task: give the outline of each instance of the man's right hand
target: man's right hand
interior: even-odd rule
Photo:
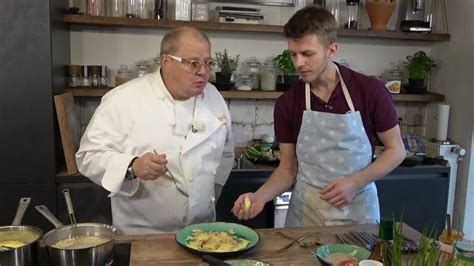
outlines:
[[[252,193],[246,193],[241,195],[240,195],[238,199],[236,200],[232,209],[233,214],[240,220],[248,220],[253,218],[259,214],[263,209],[266,202],[259,198],[256,194]],[[246,209],[245,202],[246,197],[248,197],[248,201],[250,201],[250,205]]]
[[[167,172],[166,167],[167,162],[166,158],[166,154],[156,154],[152,152],[149,152],[140,157],[135,160],[131,166],[136,177],[145,180],[153,180],[158,178],[163,175]]]

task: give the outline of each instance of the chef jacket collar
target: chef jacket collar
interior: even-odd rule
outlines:
[[[156,95],[159,99],[159,100],[163,101],[166,99],[173,103],[175,102],[175,101],[171,94],[165,85],[162,78],[161,73],[161,68],[159,68],[153,75],[153,79],[151,88],[153,92],[152,95]],[[197,97],[198,101],[200,98],[201,100],[205,98],[205,91],[204,91]]]

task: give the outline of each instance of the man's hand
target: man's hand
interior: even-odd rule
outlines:
[[[361,188],[350,176],[345,178],[336,180],[329,183],[320,193],[320,198],[326,201],[330,204],[340,209],[349,204],[353,199],[355,195]]]
[[[233,214],[240,220],[246,220],[254,218],[256,216],[263,210],[265,203],[262,199],[258,198],[256,194],[252,193],[247,193],[240,195],[238,199],[236,200],[232,209]]]
[[[166,167],[167,162],[165,154],[157,154],[150,152],[138,158],[133,162],[132,167],[134,173],[136,177],[145,180],[153,180],[163,175],[167,172]]]

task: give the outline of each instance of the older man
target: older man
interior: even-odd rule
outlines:
[[[209,74],[214,64],[211,54],[209,39],[201,32],[193,28],[183,27],[174,30],[164,36],[161,45],[161,67],[159,71],[128,82],[112,90],[103,97],[81,141],[80,148],[76,155],[77,164],[81,173],[111,192],[113,223],[123,234],[135,234],[173,232],[191,223],[210,221],[215,220],[215,202],[231,170],[234,156],[231,135],[231,121],[227,105],[214,86],[208,83]]]

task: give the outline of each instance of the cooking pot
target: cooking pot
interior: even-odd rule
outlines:
[[[41,214],[53,224],[56,228],[45,234],[43,238],[43,242],[47,247],[51,259],[54,265],[83,266],[81,265],[102,266],[108,264],[112,257],[113,248],[116,232],[116,228],[110,225],[95,223],[78,223],[76,227],[72,225],[65,226],[51,213],[45,205],[34,206]],[[67,242],[72,243],[71,245],[62,245]],[[71,234],[72,230],[75,230],[74,234]]]
[[[42,230],[33,226],[24,226],[20,225],[23,216],[32,198],[21,198],[14,218],[11,226],[4,226],[0,227],[0,265],[18,266],[29,265],[37,265],[39,262],[39,241],[43,234]]]

